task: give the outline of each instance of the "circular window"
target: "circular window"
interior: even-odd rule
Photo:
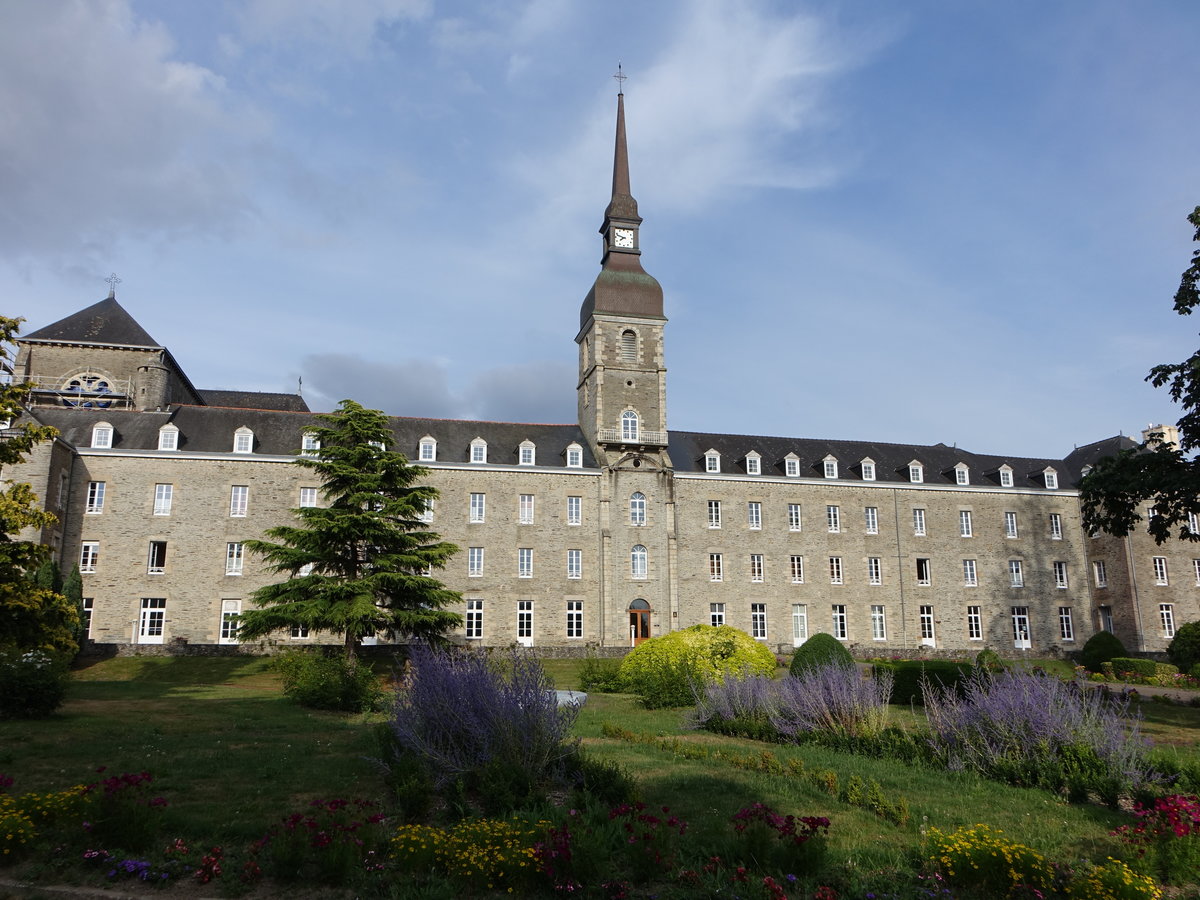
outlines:
[[[107,377],[93,373],[82,373],[69,379],[60,392],[64,405],[72,407],[89,408],[109,408],[113,402],[112,398],[104,396],[113,393]]]

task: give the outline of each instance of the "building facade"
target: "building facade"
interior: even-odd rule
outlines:
[[[693,624],[732,624],[778,650],[797,645],[815,632],[829,632],[862,657],[889,653],[1061,653],[1077,648],[1098,628],[1110,628],[1133,650],[1162,651],[1179,624],[1200,618],[1200,544],[1155,545],[1146,533],[1120,539],[1083,533],[1076,483],[1091,463],[1134,442],[1117,437],[1078,448],[1061,460],[982,455],[953,447],[670,431],[668,421],[663,289],[642,267],[637,204],[631,193],[623,105],[619,95],[612,193],[600,230],[605,245],[599,272],[580,309],[577,423],[559,426],[394,417],[394,448],[427,468],[440,496],[429,516],[436,531],[462,549],[438,577],[463,596],[461,641],[496,646],[619,648]],[[236,618],[255,589],[273,580],[244,544],[322,498],[311,472],[294,462],[311,451],[312,412],[297,395],[198,390],[165,346],[155,341],[110,293],[108,298],[20,339],[14,374],[34,384],[28,416],[58,429],[60,436],[2,477],[31,482],[59,521],[34,537],[53,547],[62,566],[81,566],[92,641],[117,645],[237,644]],[[333,638],[296,631],[270,643],[299,645]]]

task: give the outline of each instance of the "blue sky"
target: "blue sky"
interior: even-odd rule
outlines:
[[[9,296],[3,314],[25,316],[30,331],[103,298],[115,270],[120,302],[179,359],[198,387],[293,391],[300,377],[311,406],[327,410],[345,396],[399,415],[573,422],[578,308],[598,269],[601,219],[610,188],[616,62],[623,61],[633,189],[643,216],[643,263],[666,291],[669,426],[677,429],[956,445],[978,452],[1061,457],[1075,445],[1180,417],[1166,395],[1142,382],[1152,364],[1183,359],[1196,347],[1196,326],[1171,312],[1171,298],[1193,249],[1186,215],[1200,200],[1200,117],[1195,115],[1200,5],[1188,0],[1135,3],[1082,0],[779,2],[442,2],[438,0],[10,1],[0,8],[0,276]]]

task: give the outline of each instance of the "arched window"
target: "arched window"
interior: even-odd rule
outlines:
[[[637,334],[632,330],[625,330],[621,335],[619,353],[621,361],[636,361],[637,357]]]
[[[623,441],[637,441],[639,432],[639,422],[637,413],[631,410],[626,410],[621,417],[621,433]]]
[[[631,495],[630,502],[630,524],[636,526],[643,526],[646,522],[646,499],[644,494],[640,492],[636,492]]]
[[[639,544],[634,546],[631,551],[631,577],[635,579],[645,579],[647,576],[647,550],[645,546]]]
[[[244,426],[237,429],[234,434],[233,452],[238,453],[249,453],[253,452],[254,440],[254,434],[252,430]]]
[[[179,443],[179,429],[173,425],[169,424],[161,427],[159,431],[158,446],[158,450],[177,450]]]

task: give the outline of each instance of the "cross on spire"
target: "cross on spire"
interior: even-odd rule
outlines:
[[[619,94],[623,94],[623,83],[628,77],[623,74],[622,64],[619,61],[618,68],[618,72],[611,77],[618,81],[619,89]]]
[[[115,299],[115,295],[116,285],[122,282],[115,272],[110,275],[110,277],[104,280],[110,285],[110,289],[108,297],[110,299]]]

